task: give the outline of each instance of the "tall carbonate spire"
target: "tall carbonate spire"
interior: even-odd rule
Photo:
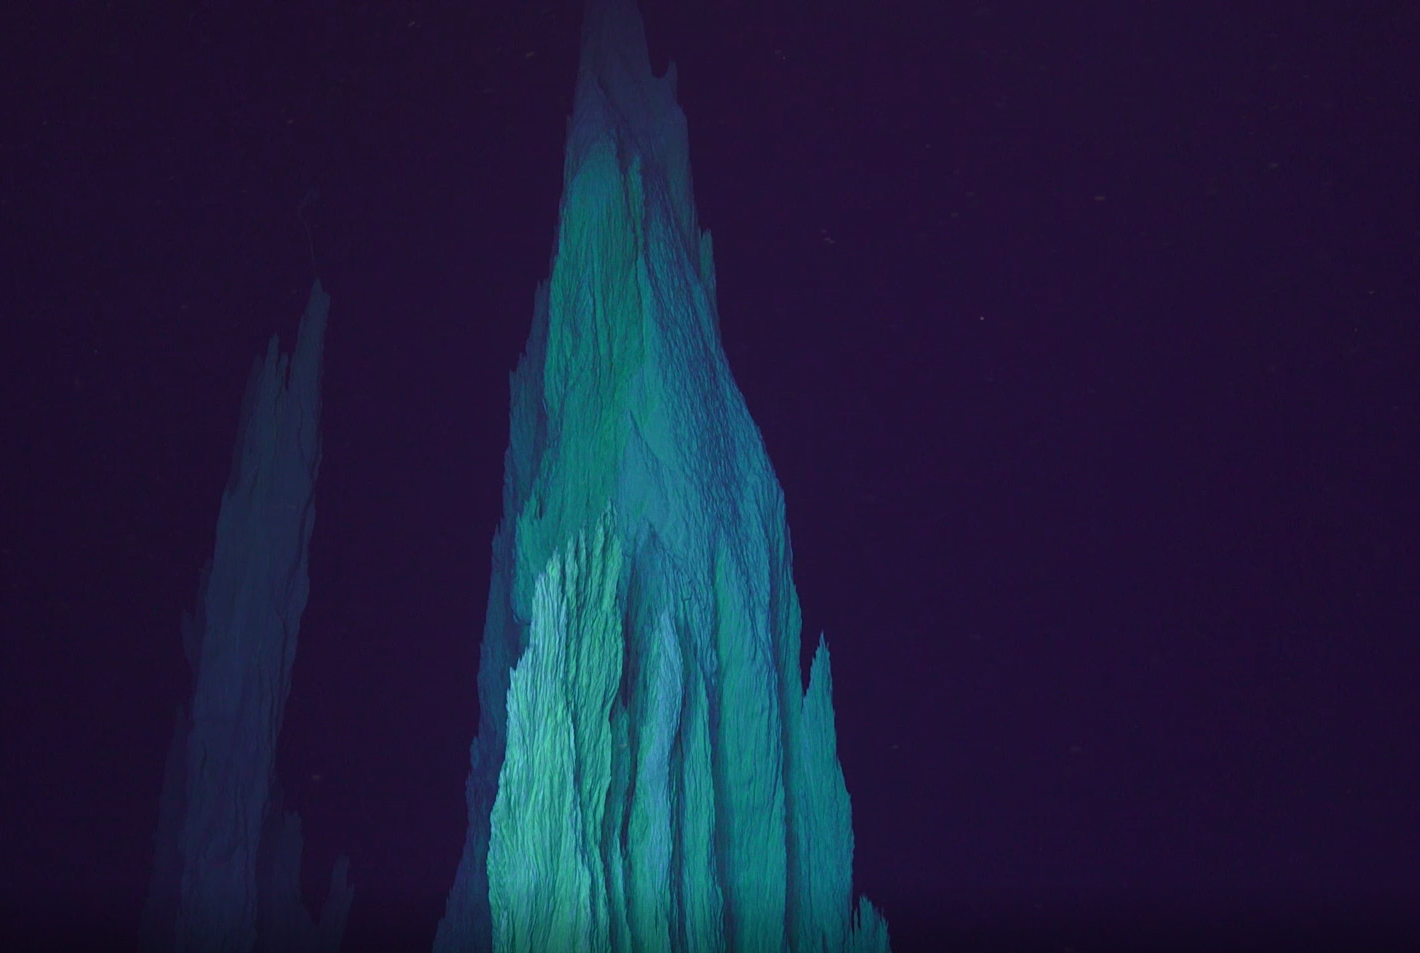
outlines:
[[[435,944],[436,951],[782,953],[888,950],[886,924],[865,899],[853,915],[851,809],[836,751],[828,652],[821,637],[806,690],[799,669],[801,627],[782,492],[720,344],[710,236],[698,227],[692,196],[686,120],[675,100],[675,68],[653,77],[639,16],[631,0],[593,0],[587,6],[574,110],[568,130],[561,211],[550,278],[537,289],[530,342],[512,378],[511,442],[505,458],[504,517],[494,539],[492,577],[479,674],[481,718],[467,791],[470,820],[464,853]]]

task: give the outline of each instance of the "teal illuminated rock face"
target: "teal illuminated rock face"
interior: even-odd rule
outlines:
[[[631,0],[594,0],[588,5],[574,112],[569,127],[560,222],[550,280],[538,289],[532,334],[512,382],[511,436],[479,674],[481,718],[467,789],[470,823],[464,853],[434,947],[441,953],[466,950],[793,953],[888,950],[887,925],[865,899],[853,913],[851,808],[836,753],[828,653],[821,639],[806,691],[799,670],[801,625],[781,490],[719,342],[711,242],[695,221],[684,116],[675,101],[675,71],[652,77],[640,21]]]

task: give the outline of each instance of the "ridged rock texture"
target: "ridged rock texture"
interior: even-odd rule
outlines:
[[[437,952],[616,953],[829,953],[888,950],[887,924],[865,898],[853,910],[851,809],[836,751],[828,650],[820,638],[806,690],[799,667],[801,623],[781,488],[720,346],[711,237],[698,227],[692,196],[685,117],[675,101],[675,65],[660,79],[651,73],[641,22],[632,0],[591,0],[587,8],[574,110],[569,124],[562,204],[550,279],[537,289],[532,333],[512,381],[511,438],[505,461],[504,517],[493,542],[493,568],[478,680],[481,716],[467,788],[469,835],[434,946]]]

